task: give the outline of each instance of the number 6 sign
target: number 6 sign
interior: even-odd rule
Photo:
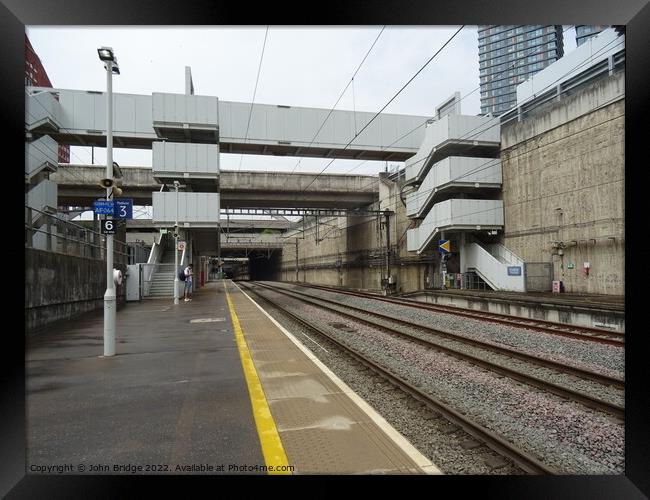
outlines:
[[[115,234],[116,232],[116,221],[112,219],[107,219],[102,221],[101,229],[101,233],[104,234]]]

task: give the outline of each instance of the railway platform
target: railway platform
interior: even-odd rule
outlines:
[[[625,332],[625,298],[620,296],[569,293],[531,292],[523,293],[513,292],[468,290],[464,289],[430,290],[404,294],[403,297],[423,302],[485,311],[527,318],[598,328],[620,332]]]
[[[214,282],[194,293],[194,300],[174,306],[170,300],[151,300],[128,304],[117,312],[116,356],[103,358],[103,311],[95,311],[27,339],[26,368],[27,473],[118,474],[329,474],[438,474],[439,470],[328,369],[309,350],[271,318],[232,282]]]

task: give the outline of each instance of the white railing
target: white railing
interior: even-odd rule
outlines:
[[[468,270],[473,270],[495,290],[514,291],[525,292],[525,283],[523,262],[519,265],[511,265],[502,263],[483,247],[476,243],[471,243],[465,246],[464,258],[465,264]],[[517,267],[519,275],[511,275],[510,273],[517,272]]]
[[[148,296],[149,292],[150,284],[154,270],[156,269],[156,265],[160,263],[163,251],[161,243],[164,235],[160,234],[157,241],[153,243],[149,257],[147,261],[147,265],[142,266],[142,296]]]
[[[498,243],[496,244],[485,245],[484,248],[500,261],[511,266],[524,266],[524,260],[513,252],[503,245]]]

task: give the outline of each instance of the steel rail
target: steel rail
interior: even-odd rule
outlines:
[[[624,417],[624,407],[553,383],[540,378],[505,367],[453,348],[441,345],[435,342],[417,337],[412,335],[366,319],[361,318],[354,314],[344,312],[318,302],[327,302],[327,299],[313,298],[308,298],[292,295],[294,292],[287,291],[278,289],[266,284],[256,283],[257,285],[275,292],[286,295],[347,317],[354,321],[363,323],[374,328],[382,329],[400,337],[413,341],[431,348],[445,352],[463,360],[479,366],[490,371],[495,372],[526,384],[555,394],[560,397],[577,401],[588,407],[604,411],[620,418]],[[336,306],[349,307],[342,304]]]
[[[404,298],[396,299],[369,293],[357,292],[318,285],[290,282],[286,283],[303,287],[320,289],[349,295],[373,299],[407,306],[411,307],[467,317],[479,320],[499,323],[515,327],[533,330],[583,340],[623,347],[625,343],[625,333],[617,332],[577,325],[565,324],[542,320],[514,317],[514,316],[491,312],[479,312],[464,308],[434,304],[427,304]],[[576,332],[585,332],[582,335]]]
[[[411,328],[423,330],[430,334],[443,337],[483,349],[490,350],[502,355],[538,364],[546,368],[550,368],[595,382],[624,389],[624,379],[610,376],[558,362],[542,357],[525,353],[515,349],[500,346],[477,339],[470,338],[451,331],[424,325],[401,319],[374,311],[370,311],[364,308],[308,294],[304,294],[304,296],[371,315]],[[292,293],[303,295],[303,293],[293,290],[286,290]]]
[[[245,288],[292,319],[306,328],[325,337],[343,351],[372,370],[376,373],[416,399],[422,402],[430,409],[441,414],[449,421],[457,425],[473,437],[480,440],[491,449],[504,456],[509,458],[523,470],[532,474],[560,474],[557,470],[543,463],[539,458],[517,447],[505,438],[479,424],[430,395],[354,349],[339,341],[317,326],[298,316],[269,298],[252,289],[252,285],[246,284]],[[239,282],[240,287],[244,282]]]

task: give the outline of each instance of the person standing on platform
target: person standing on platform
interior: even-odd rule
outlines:
[[[185,268],[184,273],[186,277],[185,282],[184,301],[187,302],[192,300],[192,295],[193,273],[192,265],[191,263]]]

